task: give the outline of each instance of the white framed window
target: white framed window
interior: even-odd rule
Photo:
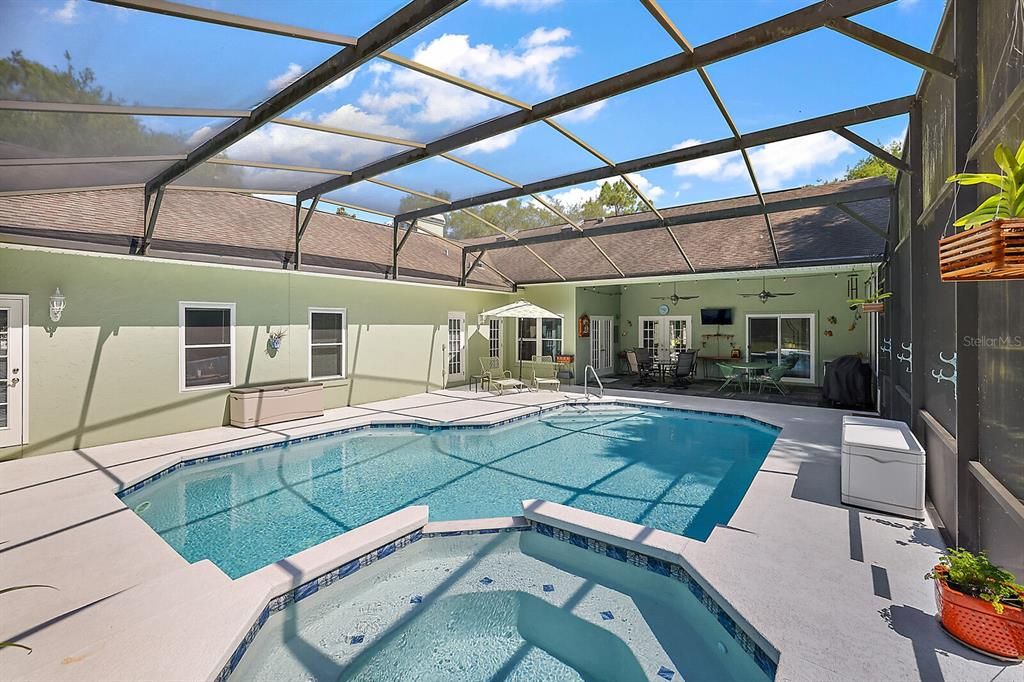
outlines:
[[[448,312],[448,380],[465,380],[465,312]]]
[[[524,361],[531,361],[535,355],[553,357],[562,353],[563,333],[563,320],[559,318],[522,318],[518,320],[517,333],[518,359]]]
[[[816,315],[812,313],[805,314],[750,314],[746,315],[747,335],[747,349],[746,360],[751,361],[765,361],[775,364],[788,364],[790,367],[784,376],[785,380],[795,383],[815,384],[816,378]]]
[[[235,303],[179,302],[179,390],[184,391],[229,387],[235,384]]]
[[[503,321],[500,317],[488,320],[488,341],[489,357],[493,357],[502,358],[502,353]]]
[[[347,318],[346,309],[328,308],[310,308],[308,324],[309,335],[308,374],[310,380],[346,378],[347,374],[346,341],[347,335]]]

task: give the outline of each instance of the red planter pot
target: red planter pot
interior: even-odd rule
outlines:
[[[954,637],[970,647],[1003,659],[1024,660],[1024,609],[1004,604],[1002,614],[997,613],[991,604],[979,598],[951,589],[944,579],[935,579],[936,604],[943,627]],[[941,572],[944,567],[936,565],[935,572]]]

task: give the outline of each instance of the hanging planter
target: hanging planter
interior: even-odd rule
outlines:
[[[848,303],[852,309],[859,307],[861,313],[882,313],[885,309],[885,305],[884,300],[892,296],[892,292],[879,292],[879,293],[869,297],[861,299],[848,299]]]
[[[939,263],[941,279],[945,281],[968,281],[1018,279],[1024,278],[1024,141],[1014,155],[1002,144],[996,146],[994,158],[1003,173],[965,173],[952,176],[946,182],[956,182],[961,185],[989,184],[1000,190],[984,201],[973,212],[958,219],[952,225],[966,228],[958,233],[941,239],[939,243]]]

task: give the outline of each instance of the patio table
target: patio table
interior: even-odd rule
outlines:
[[[751,374],[755,372],[760,373],[766,371],[775,364],[761,359],[761,361],[734,361],[720,362],[720,364],[726,365],[738,370],[743,371],[747,376],[747,393],[751,392]]]

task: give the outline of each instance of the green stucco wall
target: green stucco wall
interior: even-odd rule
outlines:
[[[0,458],[19,457],[227,424],[227,388],[179,392],[178,301],[236,303],[236,381],[238,385],[307,379],[307,324],[309,307],[347,308],[348,318],[348,379],[327,381],[327,407],[351,405],[417,393],[442,387],[448,311],[465,311],[468,343],[466,374],[478,373],[480,355],[486,353],[486,338],[477,330],[477,314],[512,301],[509,294],[373,280],[96,255],[7,246],[0,248],[0,294],[29,294],[29,443],[22,447],[0,449]],[[61,322],[52,325],[47,312],[48,298],[58,285],[68,300]],[[270,330],[287,330],[281,350],[271,357],[266,346]]]

